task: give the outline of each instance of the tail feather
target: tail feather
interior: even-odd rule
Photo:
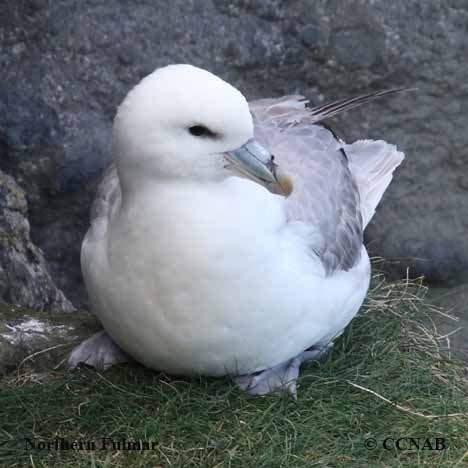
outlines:
[[[356,181],[360,195],[361,201],[361,213],[363,221],[363,227],[364,229],[375,213],[376,208],[392,179],[394,170],[400,165],[404,158],[404,154],[397,150],[395,146],[380,140],[375,141],[371,140],[361,140],[349,145],[345,145],[344,148],[348,157],[349,165],[351,171]]]

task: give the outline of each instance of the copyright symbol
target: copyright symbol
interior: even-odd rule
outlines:
[[[364,441],[365,446],[368,450],[372,450],[376,448],[377,444],[376,440],[372,438],[369,438]]]

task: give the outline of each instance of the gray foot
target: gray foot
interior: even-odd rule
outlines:
[[[76,347],[72,351],[67,362],[67,367],[71,369],[76,367],[79,363],[84,363],[99,370],[105,370],[115,364],[127,362],[133,359],[115,343],[104,329],[86,340]]]
[[[311,347],[294,358],[268,369],[252,374],[241,375],[233,378],[234,383],[241,389],[252,395],[263,395],[277,391],[285,391],[289,393],[293,399],[297,399],[297,389],[296,380],[299,374],[300,365],[306,362],[317,361],[327,354],[332,346],[332,342],[328,345],[320,348]]]

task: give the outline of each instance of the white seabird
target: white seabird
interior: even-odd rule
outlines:
[[[127,354],[149,367],[173,374],[231,375],[240,387],[256,395],[282,388],[296,394],[295,380],[302,362],[320,357],[356,314],[365,297],[370,282],[370,263],[361,235],[392,178],[392,173],[405,156],[384,141],[360,141],[347,146],[316,122],[395,89],[308,109],[302,95],[248,102],[238,90],[209,72],[189,65],[169,65],[147,76],[129,93],[119,108],[114,122],[113,145],[115,163],[104,174],[92,212],[91,226],[82,244],[82,270],[92,307],[106,329],[75,348],[69,359],[70,368],[81,362],[104,368],[128,358]]]

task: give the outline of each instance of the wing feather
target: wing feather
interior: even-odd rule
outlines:
[[[368,223],[391,180],[394,169],[400,164],[405,156],[393,146],[381,141],[359,141],[351,145],[346,145],[337,139],[332,132],[316,123],[323,119],[370,101],[378,97],[401,91],[403,89],[391,89],[343,100],[309,109],[305,97],[298,95],[285,96],[278,99],[261,99],[249,104],[254,117],[256,138],[275,155],[275,159],[294,179],[294,190],[286,204],[288,218],[291,222],[301,221],[317,227],[318,232],[311,237],[310,247],[321,259],[327,272],[331,273],[337,269],[349,269],[359,260],[362,243],[362,231]]]

